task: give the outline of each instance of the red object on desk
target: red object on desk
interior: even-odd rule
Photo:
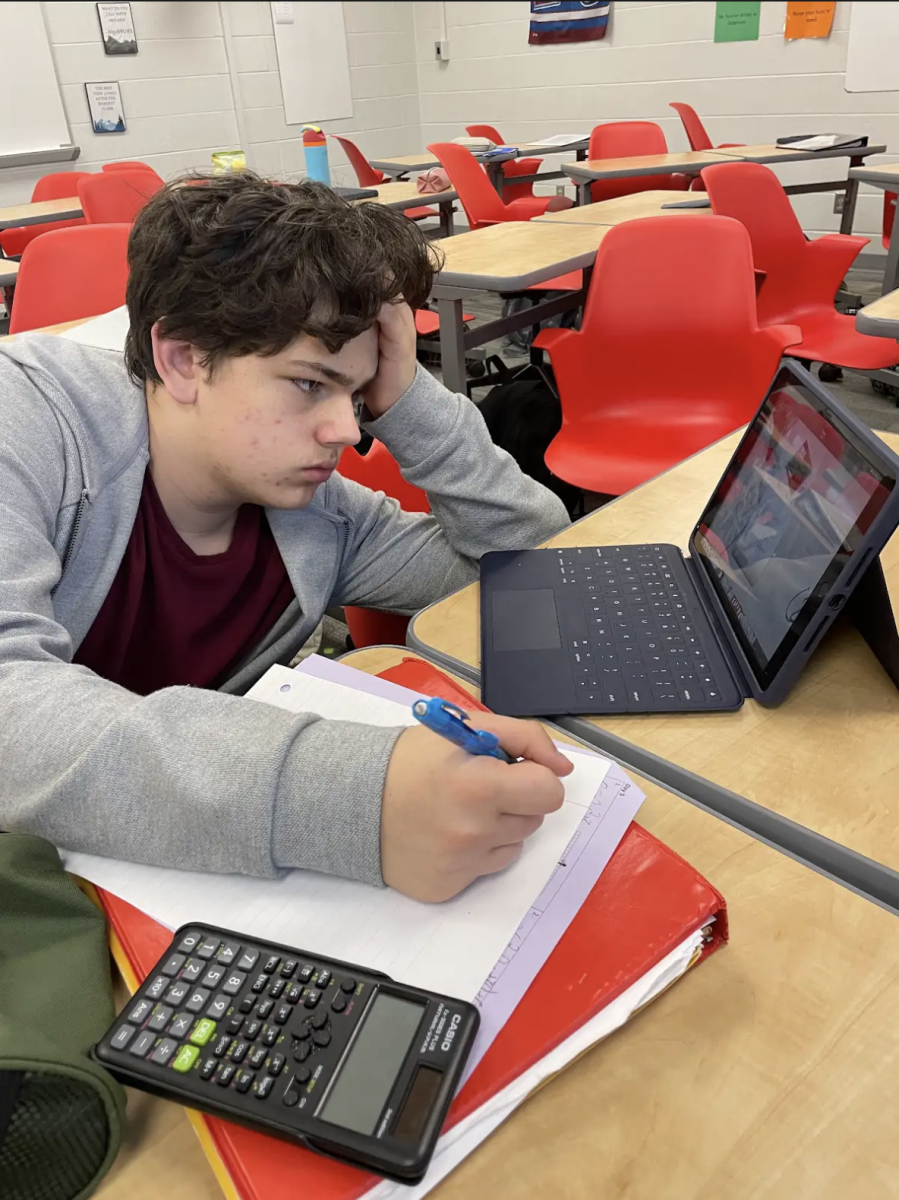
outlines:
[[[727,939],[725,900],[692,867],[641,827],[633,822],[595,887],[507,1023],[453,1103],[447,1123],[450,1128],[527,1070],[626,990],[698,928],[710,926],[701,956],[705,958]],[[244,1200],[295,1200],[300,1193],[322,1200],[354,1200],[379,1181],[378,1177],[217,1118],[199,1117],[207,1136],[198,1128],[208,1156],[217,1155],[233,1181],[232,1195]],[[117,897],[99,892],[99,897],[129,965],[142,979],[170,945],[171,932]],[[408,658],[381,676],[410,688],[483,711],[483,705],[422,659]],[[560,978],[570,982],[560,989]]]

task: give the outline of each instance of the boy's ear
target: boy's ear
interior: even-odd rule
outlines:
[[[197,350],[191,343],[167,338],[161,335],[158,322],[151,328],[151,337],[156,368],[168,393],[179,403],[191,404],[196,401],[203,370]]]

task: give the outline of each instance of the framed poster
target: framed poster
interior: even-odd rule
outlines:
[[[97,3],[96,6],[106,55],[138,54],[138,50],[130,3]]]
[[[84,83],[93,132],[99,134],[125,132],[126,128],[119,84],[117,81]]]

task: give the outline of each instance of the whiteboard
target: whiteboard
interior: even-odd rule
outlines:
[[[2,71],[3,115],[0,121],[0,156],[58,149],[72,144],[40,4],[34,0],[16,3],[3,3],[1,12],[3,57]]]
[[[876,2],[855,0],[851,5],[845,79],[845,90],[849,92],[899,91],[899,2]]]
[[[296,0],[292,3],[276,2],[271,4],[286,124],[314,124],[353,116],[353,111],[343,6],[338,0]]]

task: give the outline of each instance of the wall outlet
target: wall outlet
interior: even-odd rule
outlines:
[[[444,39],[435,42],[435,58],[439,61],[444,62],[448,62],[450,58],[450,46],[448,40]]]
[[[556,196],[566,196],[566,190],[564,185],[556,185],[555,190]]]
[[[845,205],[845,193],[837,193],[834,197],[833,211],[835,214],[839,214],[843,213]]]

